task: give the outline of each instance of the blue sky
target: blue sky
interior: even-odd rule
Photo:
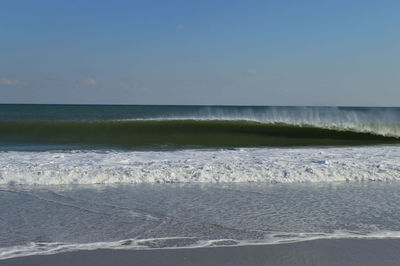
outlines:
[[[331,105],[400,106],[400,1],[207,1],[76,1],[6,0],[0,2],[0,103],[97,103],[120,104],[235,104],[246,105]]]

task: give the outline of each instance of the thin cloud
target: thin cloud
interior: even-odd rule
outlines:
[[[87,78],[83,80],[84,84],[89,85],[95,85],[96,83],[95,79],[94,79],[90,77],[88,78]]]
[[[143,87],[139,88],[139,91],[144,92],[148,92],[149,90],[149,88],[147,87]]]
[[[13,79],[4,78],[0,78],[0,84],[3,85],[12,86],[17,85],[21,82],[19,80]]]
[[[255,69],[248,69],[247,73],[248,72],[250,74],[256,74],[257,72],[257,70]]]
[[[174,31],[177,32],[181,31],[184,27],[184,24],[180,24],[176,26]]]

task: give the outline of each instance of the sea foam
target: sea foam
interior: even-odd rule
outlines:
[[[49,185],[72,184],[127,184],[150,183],[220,183],[253,182],[278,183],[323,182],[360,181],[385,181],[400,180],[400,150],[398,146],[371,146],[367,147],[321,148],[256,148],[234,149],[192,150],[157,151],[85,151],[29,152],[9,151],[0,153],[0,185]]]

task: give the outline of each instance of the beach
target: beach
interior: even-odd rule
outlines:
[[[2,260],[0,264],[4,266],[22,266],[27,265],[34,266],[38,265],[45,266],[55,265],[62,266],[72,265],[79,266],[100,266],[113,265],[117,266],[134,265],[163,265],[168,266],[191,265],[295,265],[325,265],[329,266],[344,265],[398,265],[400,258],[399,250],[400,246],[400,239],[326,239],[274,245],[263,245],[232,247],[198,248],[178,249],[144,250],[115,250],[103,249],[88,251],[81,251],[61,253],[53,255],[45,255],[31,256]]]

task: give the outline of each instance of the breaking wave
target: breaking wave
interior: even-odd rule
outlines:
[[[4,146],[17,144],[40,145],[85,145],[89,148],[105,147],[129,149],[141,147],[161,148],[180,147],[238,147],[281,146],[317,146],[391,144],[400,144],[400,125],[384,124],[339,125],[335,124],[293,124],[273,122],[264,122],[244,120],[172,119],[157,120],[152,118],[144,120],[114,121],[22,121],[0,122],[0,145]]]

